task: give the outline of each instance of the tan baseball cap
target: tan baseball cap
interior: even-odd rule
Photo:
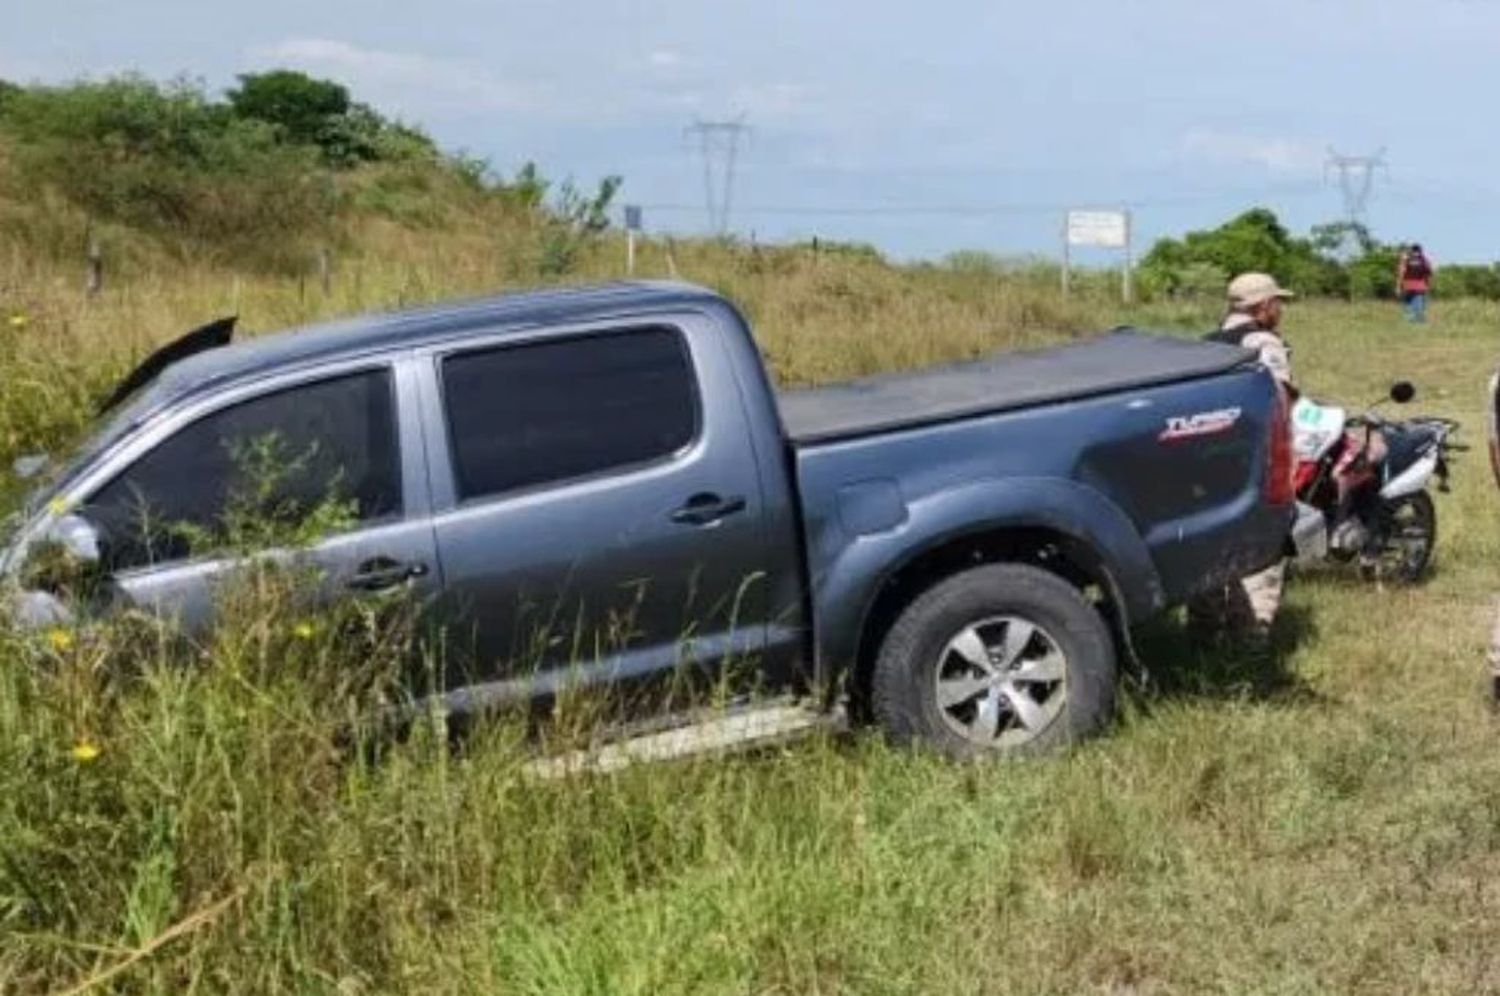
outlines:
[[[1268,274],[1257,272],[1247,272],[1236,277],[1228,284],[1228,299],[1231,307],[1238,308],[1252,307],[1274,298],[1286,300],[1295,297],[1293,293],[1279,286],[1276,280]]]

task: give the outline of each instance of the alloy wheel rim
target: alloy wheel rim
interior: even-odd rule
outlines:
[[[993,748],[1014,748],[1030,742],[1051,726],[1065,707],[1067,696],[1067,660],[1056,640],[1044,627],[1019,616],[1002,614],[966,626],[945,643],[934,671],[936,703],[947,727],[974,745]]]

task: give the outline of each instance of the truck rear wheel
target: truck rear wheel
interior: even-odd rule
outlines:
[[[1113,713],[1115,691],[1115,652],[1110,630],[1098,611],[1070,583],[1040,568],[1013,564],[976,567],[938,583],[908,605],[887,635],[879,651],[871,680],[871,703],[875,719],[895,743],[925,743],[958,758],[1002,754],[1043,753],[1058,749],[1101,728]]]

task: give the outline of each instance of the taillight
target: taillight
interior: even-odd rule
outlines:
[[[1268,451],[1264,496],[1266,503],[1273,505],[1285,505],[1295,501],[1295,486],[1294,482],[1295,464],[1287,393],[1281,385],[1277,384],[1274,409],[1269,428]]]

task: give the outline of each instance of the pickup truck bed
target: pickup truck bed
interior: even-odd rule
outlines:
[[[829,386],[784,392],[778,398],[789,439],[796,444],[816,444],[1064,401],[1072,401],[1211,376],[1254,363],[1254,353],[1236,347],[1145,335],[1123,327],[1106,336],[1053,348],[1007,354],[920,371],[878,376]]]

